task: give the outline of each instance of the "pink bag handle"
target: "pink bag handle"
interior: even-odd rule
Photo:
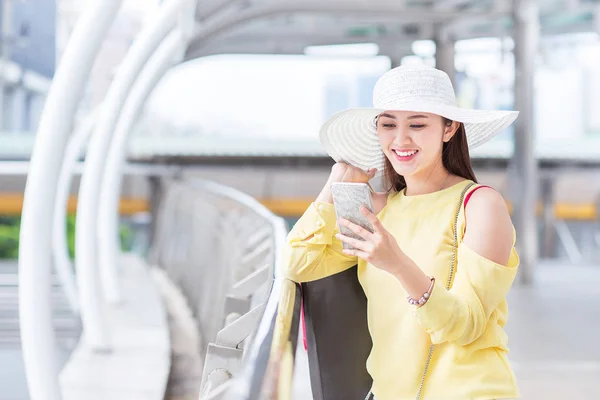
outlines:
[[[307,350],[308,348],[307,342],[306,327],[304,312],[304,303],[302,300],[301,305],[301,315],[302,333],[304,349]]]

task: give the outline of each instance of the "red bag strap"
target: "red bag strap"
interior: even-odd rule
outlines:
[[[493,189],[492,187],[485,185],[480,185],[476,187],[466,195],[464,202],[465,209],[473,193],[479,189],[484,188],[489,188]]]
[[[301,320],[302,336],[304,348],[306,351],[308,348],[307,342],[306,327],[304,311],[304,301],[302,301],[301,304]]]

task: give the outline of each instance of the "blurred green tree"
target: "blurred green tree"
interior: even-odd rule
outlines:
[[[18,258],[18,254],[20,230],[20,216],[0,216],[0,259],[14,259]],[[67,241],[70,257],[73,259],[75,255],[75,215],[69,215],[66,222],[67,226]],[[122,223],[120,226],[120,231],[121,247],[123,251],[130,251],[133,241],[133,232],[127,224]]]

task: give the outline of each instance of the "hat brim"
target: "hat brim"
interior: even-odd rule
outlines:
[[[356,108],[342,111],[335,114],[324,123],[320,131],[320,141],[327,153],[337,162],[343,161],[366,171],[372,168],[377,168],[377,175],[382,175],[385,162],[385,157],[378,140],[375,120],[378,115],[387,110],[371,108]],[[421,103],[419,104],[411,104],[402,110],[395,107],[394,111],[405,111],[433,113],[464,124],[469,148],[475,148],[488,141],[501,131],[511,125],[518,116],[518,111],[479,110],[460,108],[455,106]]]

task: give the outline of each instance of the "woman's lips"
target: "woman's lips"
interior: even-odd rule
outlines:
[[[418,150],[412,150],[404,151],[396,150],[392,150],[392,152],[398,161],[405,162],[410,161],[415,158],[418,153]]]

